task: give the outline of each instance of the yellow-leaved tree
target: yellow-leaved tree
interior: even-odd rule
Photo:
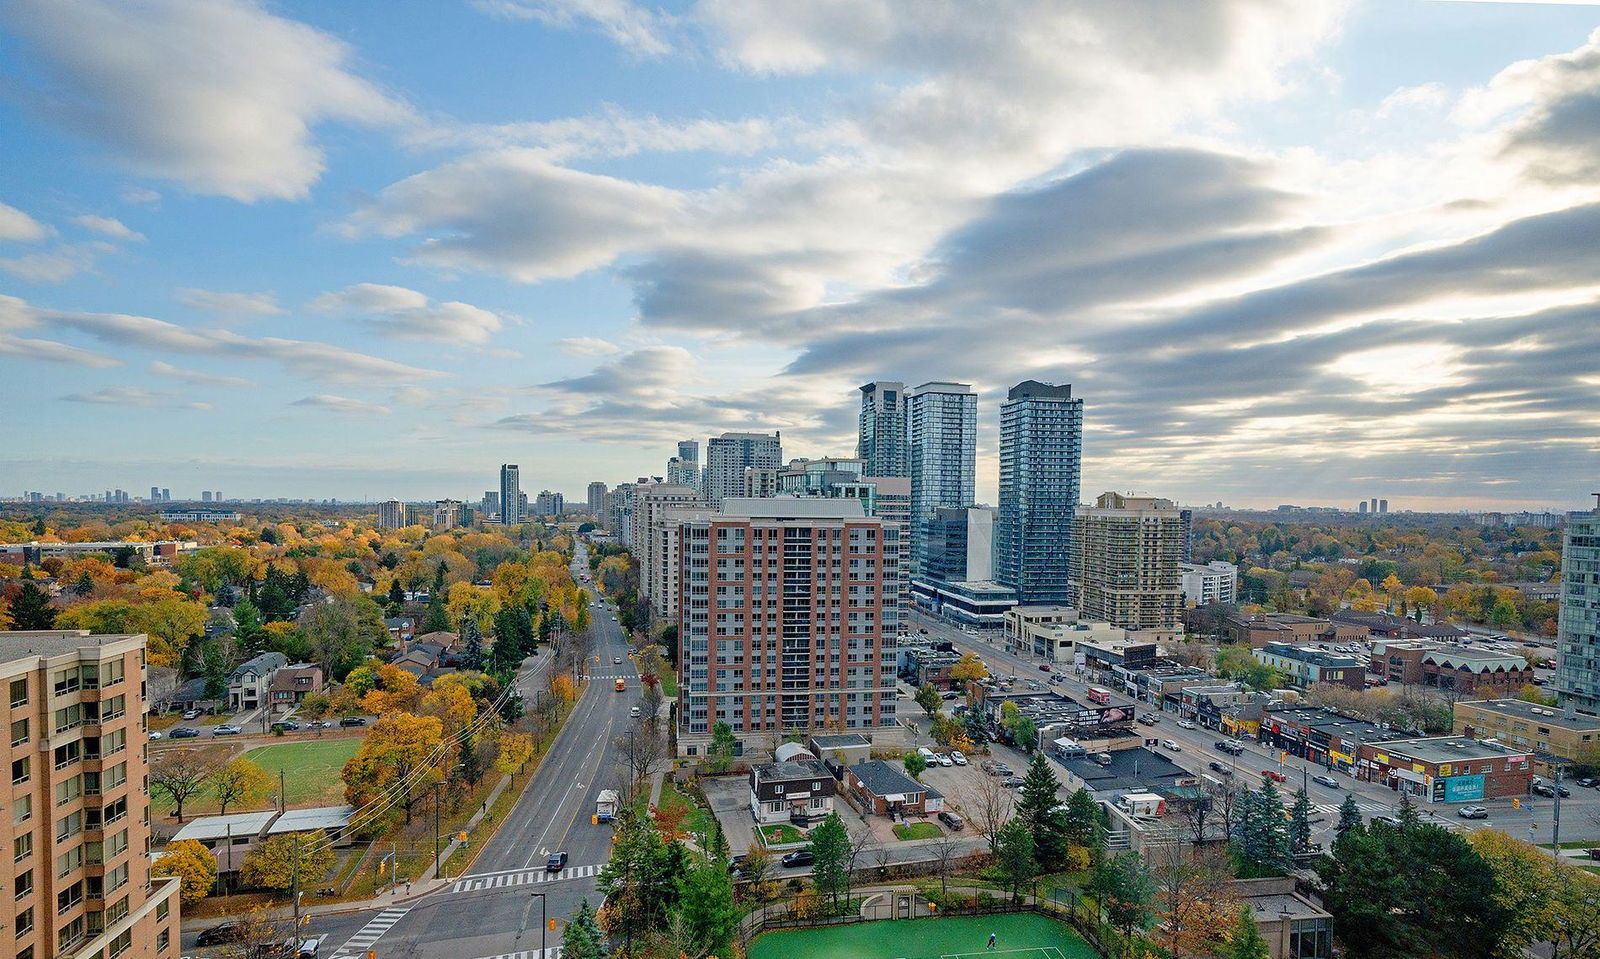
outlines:
[[[151,867],[152,874],[158,876],[174,876],[180,879],[179,894],[182,904],[191,905],[202,900],[207,896],[215,881],[217,861],[214,855],[199,841],[190,839],[170,843],[163,854]]]
[[[443,779],[443,771],[452,760],[453,750],[445,746],[441,718],[400,713],[381,717],[372,727],[358,752],[347,761],[342,772],[347,803],[360,808],[384,794],[388,803],[400,806],[409,825],[414,805]]]

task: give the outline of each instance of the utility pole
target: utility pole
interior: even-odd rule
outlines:
[[[541,938],[540,959],[545,959],[546,953],[546,931],[548,926],[547,913],[547,903],[546,894],[536,892],[531,894],[539,898],[541,905]]]
[[[302,947],[300,916],[300,902],[301,892],[298,887],[299,871],[299,834],[294,834],[292,845],[292,867],[291,884],[295,951],[294,956],[298,959]]]
[[[440,859],[440,790],[443,783],[435,783],[435,851],[434,878],[439,879]]]
[[[1553,787],[1554,797],[1552,834],[1552,856],[1559,862],[1560,856],[1561,790],[1561,778],[1562,766],[1558,762],[1554,767]]]

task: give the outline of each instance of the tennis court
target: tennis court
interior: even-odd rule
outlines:
[[[988,916],[875,921],[826,928],[765,932],[753,940],[748,951],[749,959],[986,959],[1100,959],[1100,955],[1065,924],[1035,913],[1011,913]],[[996,946],[992,951],[986,947],[990,933],[996,935]]]

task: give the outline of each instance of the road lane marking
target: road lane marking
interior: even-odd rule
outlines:
[[[409,907],[384,910],[366,924],[335,953],[334,959],[360,952],[369,948],[394,925],[410,911]]]
[[[598,874],[602,865],[583,866],[569,867],[555,874],[543,869],[531,869],[463,877],[455,882],[450,889],[451,894],[512,887],[522,885],[587,878]]]

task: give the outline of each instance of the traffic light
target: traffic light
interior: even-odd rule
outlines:
[[[594,826],[600,825],[600,813],[595,813],[589,817],[589,825]]]
[[[557,919],[553,918],[548,918],[548,929],[552,932],[556,931],[557,925]]]

